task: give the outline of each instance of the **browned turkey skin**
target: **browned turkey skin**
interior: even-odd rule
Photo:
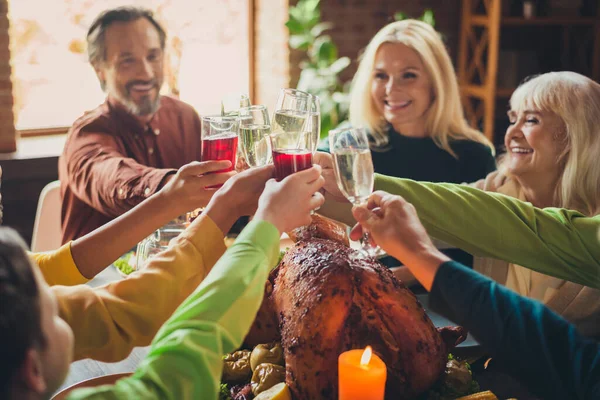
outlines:
[[[251,345],[281,340],[286,361],[286,379],[295,400],[337,399],[337,358],[343,351],[371,346],[388,366],[386,399],[412,398],[430,388],[444,371],[449,347],[461,341],[464,334],[461,329],[450,329],[441,334],[434,326],[415,296],[385,267],[376,261],[364,257],[343,243],[348,238],[339,236],[337,229],[332,236],[335,240],[325,239],[326,231],[313,229],[320,238],[303,236],[286,254],[279,265],[271,274],[266,286],[265,297],[255,323],[246,339],[246,344]],[[323,225],[323,220],[316,216],[317,223]]]

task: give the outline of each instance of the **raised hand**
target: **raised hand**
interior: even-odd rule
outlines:
[[[227,232],[239,217],[247,215],[252,215],[256,212],[259,198],[265,187],[266,182],[273,177],[274,170],[274,166],[271,164],[266,166],[248,169],[234,176],[225,183],[214,195],[204,211],[220,227],[223,232]]]
[[[325,198],[318,192],[326,181],[321,175],[321,167],[316,165],[311,168],[290,175],[280,182],[270,179],[267,183],[264,191],[260,197],[258,209],[254,218],[270,222],[281,232],[289,231],[297,227],[310,224],[311,220],[311,211],[321,206]]]
[[[328,153],[322,152],[316,152],[313,156],[313,163],[319,165],[322,169],[322,175],[325,180],[322,191],[321,192],[332,197],[335,201],[347,203],[349,202],[340,190],[337,184],[332,156]]]
[[[378,190],[371,195],[366,206],[354,207],[353,214],[358,223],[351,231],[350,237],[355,240],[361,238],[363,228],[369,231],[372,240],[389,254],[398,259],[411,270],[417,279],[429,290],[438,267],[449,258],[443,254],[435,247],[418,217],[414,207],[401,197]]]
[[[218,189],[211,186],[224,184],[230,178],[236,174],[236,171],[224,172],[216,172],[231,167],[231,161],[220,161],[192,162],[181,167],[176,174],[168,177],[166,183],[163,188],[155,195],[166,198],[179,215],[197,208],[206,206]]]

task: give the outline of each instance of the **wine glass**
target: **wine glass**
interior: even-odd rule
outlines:
[[[348,128],[329,131],[330,151],[333,157],[336,180],[339,188],[346,198],[354,205],[360,205],[366,203],[373,190],[374,182],[374,169],[367,134],[364,128]],[[363,235],[360,241],[361,245],[360,252],[369,257],[375,257],[380,254],[380,248],[372,246],[369,239],[369,234],[363,227]]]
[[[242,154],[248,166],[253,167],[263,166],[269,163],[271,159],[271,155],[268,136],[271,131],[268,112],[267,108],[263,105],[255,105],[239,109],[239,137]]]
[[[239,120],[237,116],[225,116],[217,115],[215,116],[206,116],[202,117],[201,136],[201,160],[204,161],[216,160],[214,161],[229,160],[231,163],[231,167],[215,172],[227,172],[233,170],[235,166],[238,143]],[[217,188],[223,185],[216,185],[209,188]]]
[[[313,100],[311,95],[305,92],[294,89],[281,89],[274,112],[274,115],[271,128],[272,133],[286,133],[301,132],[308,128],[305,127],[311,109]]]
[[[317,149],[320,138],[321,126],[320,100],[318,96],[311,95],[311,101],[309,113],[309,117],[307,121],[307,130],[310,130],[312,133],[312,138],[313,154]]]
[[[290,174],[307,169],[312,167],[312,136],[310,132],[300,130],[300,131],[272,133],[269,137],[275,169],[275,176],[277,181],[281,181]]]
[[[240,108],[242,108],[250,106],[250,100],[247,94],[240,93],[230,93],[222,98],[221,103],[221,116],[237,116]]]

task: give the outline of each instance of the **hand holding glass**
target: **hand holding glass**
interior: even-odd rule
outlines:
[[[333,157],[336,180],[339,188],[346,198],[354,205],[358,205],[366,203],[373,189],[374,183],[374,170],[366,131],[362,128],[343,129],[329,131],[330,150]],[[374,257],[378,255],[380,251],[380,247],[374,247],[370,244],[369,233],[364,231],[361,241],[361,252],[370,257]]]

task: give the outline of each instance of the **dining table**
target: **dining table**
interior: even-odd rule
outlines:
[[[145,347],[135,347],[128,357],[118,362],[112,363],[102,362],[90,359],[79,360],[72,363],[67,377],[58,391],[77,383],[97,377],[119,373],[133,372],[149,351],[149,346]],[[112,264],[87,283],[90,287],[97,287],[120,280],[125,279]]]
[[[472,363],[473,374],[480,384],[482,390],[492,390],[500,398],[517,398],[521,400],[537,400],[537,398],[529,393],[526,388],[505,373],[494,363],[486,363],[487,358],[478,346],[479,345],[470,335],[461,347],[453,350]],[[71,364],[67,378],[57,392],[80,382],[103,376],[134,372],[137,367],[149,351],[149,346],[134,348],[127,358],[115,363],[110,363],[87,359],[76,361]],[[445,326],[455,324],[429,309],[427,292],[415,281],[405,282],[426,309],[430,317],[436,326]],[[97,287],[127,278],[120,273],[114,266],[110,265],[86,284],[92,287]],[[284,251],[291,247],[294,243],[283,233],[280,244],[280,249]],[[392,267],[392,271],[396,276],[405,278],[399,267]],[[351,247],[358,247],[359,243],[351,243]]]
[[[66,379],[58,391],[58,392],[77,383],[97,377],[121,373],[133,372],[149,351],[149,346],[134,348],[128,357],[118,362],[112,363],[103,362],[90,359],[79,360],[72,363]],[[86,284],[92,287],[98,287],[109,283],[118,281],[127,278],[119,272],[115,266],[111,264]],[[280,241],[280,249],[284,251],[289,248],[294,244],[287,235],[283,234]],[[232,242],[234,238],[225,238],[226,245]]]

